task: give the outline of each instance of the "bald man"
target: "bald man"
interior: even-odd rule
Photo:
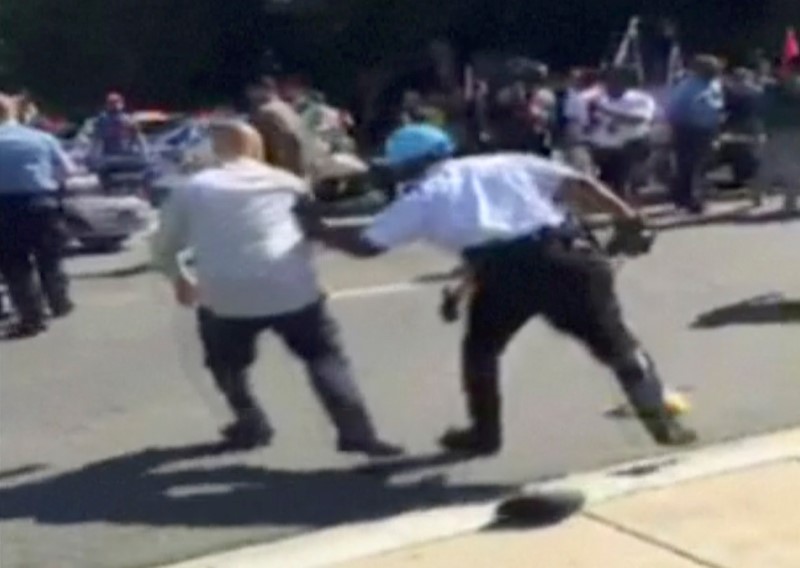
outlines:
[[[304,181],[290,172],[263,163],[263,145],[257,130],[241,121],[213,123],[211,130],[213,147],[221,165],[197,174],[183,191],[176,192],[164,210],[159,231],[153,242],[155,264],[172,280],[177,301],[186,307],[198,307],[199,331],[205,354],[205,362],[236,418],[222,433],[226,449],[246,450],[269,445],[274,431],[265,413],[251,391],[248,370],[256,360],[256,342],[262,331],[273,331],[305,365],[317,395],[338,431],[338,451],[385,458],[400,453],[400,448],[379,440],[353,377],[352,369],[341,344],[339,327],[328,310],[311,257],[311,250],[294,210],[308,190]],[[192,248],[196,259],[196,283],[185,274],[178,260],[180,252]]]
[[[23,125],[16,120],[17,105],[11,97],[0,93],[0,272],[6,281],[19,320],[7,331],[10,338],[22,338],[34,336],[46,329],[45,299],[51,316],[64,317],[74,309],[68,293],[68,280],[62,268],[63,233],[61,229],[61,214],[58,189],[74,167],[56,139],[51,135]]]

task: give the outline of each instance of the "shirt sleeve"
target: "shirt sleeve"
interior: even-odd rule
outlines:
[[[61,145],[55,137],[48,136],[48,143],[50,155],[50,160],[59,182],[63,182],[67,178],[75,173],[77,169],[75,164],[64,150]]]
[[[666,114],[668,119],[673,122],[680,119],[684,109],[688,91],[690,87],[688,82],[684,81],[675,87],[668,97],[666,107]]]
[[[151,253],[154,266],[166,276],[171,279],[178,279],[183,273],[178,256],[188,247],[188,235],[189,229],[187,203],[187,192],[191,190],[187,187],[175,191],[169,200],[164,204],[160,217],[159,228],[153,236],[151,242]]]
[[[405,245],[425,238],[427,234],[428,215],[430,214],[430,198],[421,190],[413,190],[400,198],[380,214],[368,229],[364,232],[363,237],[370,243],[383,249],[390,249]]]
[[[641,97],[637,102],[637,104],[632,106],[631,111],[631,115],[634,117],[647,122],[654,120],[657,112],[657,104],[654,98],[648,94],[643,93]]]

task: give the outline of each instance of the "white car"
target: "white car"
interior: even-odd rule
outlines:
[[[147,230],[153,222],[154,214],[149,204],[142,198],[135,196],[124,196],[104,195],[101,190],[99,179],[93,175],[84,175],[75,177],[68,181],[63,201],[64,221],[70,242],[80,244],[84,249],[96,251],[111,251],[119,249],[126,240],[135,234]]]

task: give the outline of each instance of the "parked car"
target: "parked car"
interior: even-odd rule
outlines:
[[[153,220],[152,208],[143,198],[133,195],[107,195],[101,189],[99,179],[94,175],[83,175],[70,180],[65,189],[63,203],[65,225],[68,239],[73,243],[77,243],[85,250],[102,252],[118,250],[131,236],[148,228]]]

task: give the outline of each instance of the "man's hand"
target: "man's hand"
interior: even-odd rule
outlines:
[[[196,283],[195,283],[185,276],[179,276],[173,283],[175,298],[179,305],[190,309],[196,305],[198,296],[197,287]]]
[[[621,255],[630,256],[637,256],[648,254],[651,250],[654,244],[656,238],[656,234],[652,229],[648,228],[646,223],[643,218],[637,216],[618,220],[615,224],[613,237],[606,247],[607,253],[611,256]]]

